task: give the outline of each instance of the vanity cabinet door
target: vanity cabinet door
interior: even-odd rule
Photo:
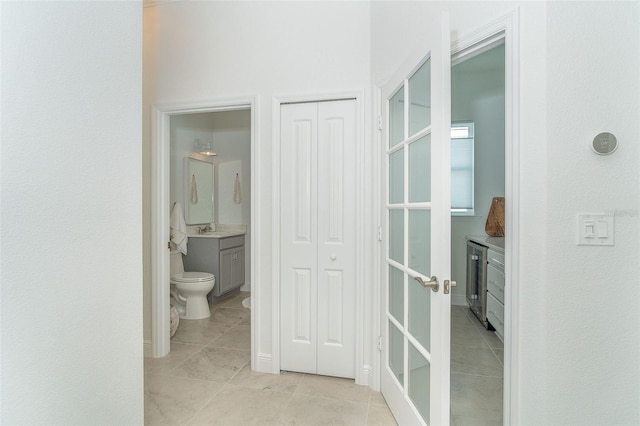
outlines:
[[[234,250],[235,252],[235,256],[233,265],[232,278],[234,288],[238,287],[243,285],[245,281],[245,254],[244,247],[239,247]]]
[[[220,286],[219,294],[223,294],[232,289],[235,288],[233,277],[234,273],[235,259],[235,249],[229,249],[220,251],[220,268],[219,272]]]
[[[241,246],[220,251],[220,268],[219,272],[220,286],[220,294],[223,294],[244,284],[245,276],[244,246]]]

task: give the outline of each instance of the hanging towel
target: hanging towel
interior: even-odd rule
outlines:
[[[234,191],[233,200],[235,204],[240,204],[242,200],[241,197],[241,189],[240,184],[239,175],[240,174],[236,173],[234,188]]]
[[[195,178],[195,175],[192,175],[191,188],[191,203],[193,204],[197,204],[198,202],[197,186]]]
[[[185,255],[187,254],[187,241],[188,241],[186,225],[182,207],[177,201],[173,207],[170,219],[170,224],[171,242],[175,244],[176,248]]]

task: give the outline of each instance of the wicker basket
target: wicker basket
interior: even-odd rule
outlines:
[[[180,318],[178,312],[174,306],[170,304],[170,337],[173,337],[176,332],[178,328]]]

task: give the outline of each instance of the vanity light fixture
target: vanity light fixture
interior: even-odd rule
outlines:
[[[213,151],[212,144],[212,142],[204,142],[197,138],[196,137],[195,143],[195,147],[197,152],[203,155],[211,156],[215,156],[218,154],[217,153]]]

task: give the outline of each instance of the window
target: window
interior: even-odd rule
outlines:
[[[451,128],[451,213],[454,215],[474,215],[474,122],[461,122],[459,123],[452,123]]]

